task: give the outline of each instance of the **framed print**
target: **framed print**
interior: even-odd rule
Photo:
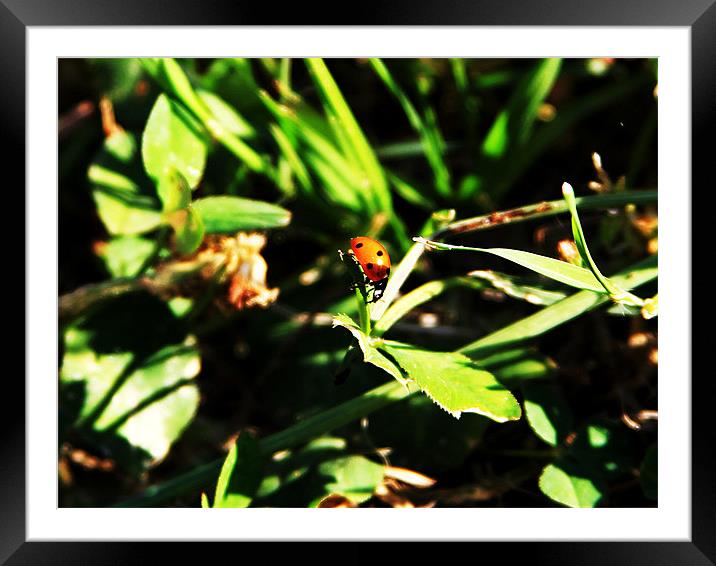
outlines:
[[[716,8],[707,0],[680,5],[551,2],[548,10],[504,2],[359,5],[353,22],[312,19],[317,10],[185,1],[167,7],[139,3],[1,2],[0,29],[8,186],[26,186],[26,382],[7,380],[4,422],[2,559],[11,564],[128,562],[146,554],[145,541],[487,541],[497,553],[568,563],[709,564],[716,557],[714,505],[710,379],[691,368],[691,187],[707,184],[714,94],[713,42]],[[164,556],[175,548],[152,545]]]

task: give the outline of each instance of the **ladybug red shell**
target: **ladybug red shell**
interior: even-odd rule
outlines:
[[[391,263],[390,258],[386,249],[382,244],[371,238],[363,236],[352,238],[350,242],[351,249],[367,278],[372,282],[377,282],[387,279],[390,274]]]

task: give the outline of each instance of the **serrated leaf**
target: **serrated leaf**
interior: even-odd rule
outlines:
[[[142,156],[145,168],[150,177],[159,180],[173,169],[178,170],[192,189],[197,186],[203,174],[206,161],[206,145],[198,123],[178,104],[169,99],[166,95],[161,94],[157,99],[147,121],[142,138]]]
[[[369,363],[384,370],[404,386],[407,387],[408,380],[403,375],[399,367],[381,353],[374,345],[374,341],[362,332],[358,326],[351,318],[344,314],[339,314],[334,317],[333,323],[333,327],[340,326],[348,330],[356,339],[363,354],[363,358],[364,362]]]
[[[255,438],[247,432],[243,431],[231,448],[225,460],[217,482],[213,508],[244,508],[249,506],[261,482],[263,474],[263,459],[259,445]]]
[[[600,481],[590,477],[576,465],[562,461],[545,466],[539,480],[540,491],[553,500],[569,507],[591,508],[596,506],[602,498],[603,487]]]
[[[200,215],[207,233],[232,233],[243,230],[256,230],[286,227],[291,221],[291,212],[273,203],[231,196],[214,196],[194,200],[192,205],[195,211]]]
[[[489,372],[480,368],[466,356],[453,352],[438,352],[422,350],[409,345],[391,341],[384,341],[380,348],[388,353],[417,385],[424,392],[447,412],[458,418],[462,412],[478,413],[498,422],[520,419],[521,410],[516,398]]]

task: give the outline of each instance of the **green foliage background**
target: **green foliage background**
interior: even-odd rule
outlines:
[[[59,474],[61,506],[317,506],[330,494],[353,506],[386,506],[396,501],[443,506],[656,506],[656,296],[656,62],[651,60],[279,59],[72,59],[59,65],[60,247]],[[266,235],[267,285],[281,291],[270,307],[238,309],[228,303],[224,264],[209,280],[198,278],[198,255],[221,236],[256,230]],[[336,254],[357,234],[376,237],[388,247],[394,266],[385,299],[366,308],[360,289],[350,292],[352,265]],[[436,480],[430,487],[386,480],[394,468],[407,468]],[[577,258],[559,257],[558,242],[576,240]],[[577,201],[562,200],[562,182],[574,185]],[[596,151],[605,169],[592,163]]]

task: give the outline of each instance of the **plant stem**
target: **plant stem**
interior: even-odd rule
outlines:
[[[262,439],[259,443],[262,454],[269,456],[277,451],[291,448],[306,442],[311,439],[345,425],[383,407],[407,397],[411,394],[395,379],[387,383],[368,391],[360,396],[298,423],[284,430]],[[224,460],[224,457],[200,466],[187,473],[161,484],[149,488],[137,497],[114,506],[116,507],[153,507],[170,500],[177,496],[202,486],[218,475]]]
[[[357,286],[355,290],[356,298],[358,306],[359,320],[361,331],[369,337],[371,332],[370,311],[370,307],[367,301],[367,296],[364,296],[364,292]]]
[[[503,224],[519,222],[541,218],[569,212],[568,205],[563,199],[559,199],[479,216],[454,222],[433,234],[429,239],[433,240],[442,239],[456,234],[492,228]],[[624,191],[617,193],[576,198],[575,201],[578,208],[583,210],[618,207],[628,204],[643,204],[657,201],[658,193],[654,190]]]

